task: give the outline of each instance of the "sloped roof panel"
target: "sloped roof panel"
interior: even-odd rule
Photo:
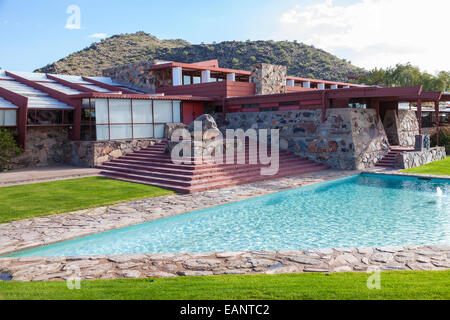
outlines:
[[[76,90],[58,83],[39,83],[42,85],[60,92],[68,95],[79,94],[82,92],[77,90]]]
[[[85,82],[81,76],[69,75],[65,75],[51,74],[51,76],[67,81],[78,84],[84,84],[91,85],[92,83],[86,81]]]
[[[7,100],[4,99],[0,97],[0,109],[18,109],[18,107]]]

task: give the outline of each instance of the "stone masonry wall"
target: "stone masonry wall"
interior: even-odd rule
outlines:
[[[429,150],[420,151],[416,152],[404,152],[398,155],[397,160],[396,167],[403,169],[407,169],[416,167],[420,166],[436,161],[441,160],[446,158],[446,152],[444,147],[436,147]]]
[[[154,62],[143,61],[135,64],[131,64],[103,70],[103,76],[112,78],[117,82],[136,89],[151,93],[155,92],[156,88],[164,86],[172,86],[172,75],[170,70],[147,71],[149,68],[154,65]]]
[[[71,141],[67,146],[65,150],[66,155],[65,162],[68,164],[81,167],[94,167],[111,160],[119,158],[128,153],[135,152],[154,144],[161,140],[155,139],[135,139],[133,140],[100,141],[99,142],[93,141]]]
[[[340,108],[327,110],[326,123],[321,122],[322,115],[320,110],[277,111],[271,112],[248,112],[227,114],[228,128],[234,129],[241,128],[245,130],[250,128],[259,129],[280,129],[280,148],[328,165],[335,168],[348,169],[363,169],[372,166],[387,153],[389,147],[383,127],[377,116],[375,110],[369,109],[358,109]]]
[[[60,164],[64,164],[64,148],[70,141],[68,138],[68,129],[64,127],[27,127],[27,133],[26,148],[24,153],[11,161],[12,168],[17,169],[31,167],[42,167]]]
[[[283,66],[260,63],[252,67],[250,81],[251,83],[255,83],[255,93],[258,95],[270,94],[285,93],[286,91],[286,86],[287,68]]]
[[[393,145],[398,145],[406,147],[414,147],[415,143],[415,136],[419,134],[419,127],[418,122],[415,111],[409,110],[399,110],[398,117],[395,110],[388,110],[385,115],[383,124],[390,142]]]

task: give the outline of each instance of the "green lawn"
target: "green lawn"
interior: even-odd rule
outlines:
[[[402,170],[402,172],[411,173],[427,174],[444,175],[450,175],[450,157],[446,157],[448,158],[438,161],[422,166],[405,170]]]
[[[0,223],[4,223],[17,220],[52,214],[72,211],[118,203],[130,200],[161,196],[174,193],[171,191],[151,186],[120,181],[99,177],[85,178],[57,181],[43,183],[6,187],[0,188]]]
[[[233,300],[246,299],[382,299],[450,299],[450,271],[429,272],[397,271],[381,273],[381,290],[368,290],[366,284],[369,274],[363,273],[310,274],[282,275],[228,276],[171,278],[167,279],[107,280],[81,281],[81,290],[68,290],[65,282],[31,282],[27,283],[9,282],[0,282],[0,299],[13,299],[68,300],[72,299],[85,300],[114,300],[130,299],[149,300],[196,300],[229,299]]]

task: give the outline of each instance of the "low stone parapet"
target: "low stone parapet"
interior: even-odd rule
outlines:
[[[65,155],[66,157],[65,162],[68,164],[81,167],[95,167],[111,160],[119,158],[129,153],[135,152],[155,144],[161,141],[160,139],[134,139],[132,140],[98,141],[70,141],[65,147]]]
[[[437,147],[427,150],[411,152],[404,152],[399,154],[397,158],[396,164],[396,168],[405,169],[413,168],[427,164],[436,161],[441,160],[446,158],[446,152],[444,147]]]

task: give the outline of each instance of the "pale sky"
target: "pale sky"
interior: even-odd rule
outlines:
[[[279,20],[281,27],[276,38],[293,40],[298,39],[352,61],[355,65],[368,68],[393,66],[397,63],[403,63],[410,62],[430,72],[441,70],[450,70],[450,0],[374,0],[350,1],[345,4],[330,0],[321,0],[311,4],[303,5],[301,1],[290,9],[283,13]]]
[[[117,34],[143,31],[152,34],[161,39],[184,39],[194,44],[238,40],[296,40],[325,50],[351,62],[355,65],[366,68],[393,66],[397,63],[411,63],[431,72],[442,70],[450,71],[450,45],[449,40],[450,26],[448,16],[450,12],[450,0],[253,0],[229,0],[225,1],[205,0],[130,0],[126,1],[96,0],[0,0],[0,67],[11,70],[32,71],[82,49],[103,38]],[[79,19],[73,18],[74,7],[79,9]]]

